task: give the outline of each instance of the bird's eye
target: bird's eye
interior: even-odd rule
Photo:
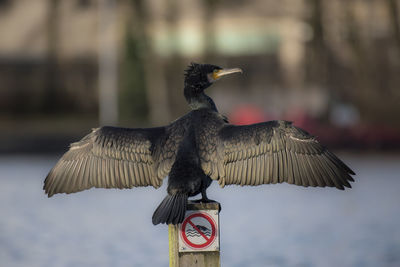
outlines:
[[[213,72],[214,75],[216,75],[222,70],[220,69],[214,69]]]
[[[218,74],[220,71],[219,69],[214,69],[212,75],[212,80],[215,81],[219,79],[220,78]]]
[[[217,79],[217,72],[218,70],[216,69],[211,72],[207,74],[207,78],[210,83],[212,83],[216,81]]]

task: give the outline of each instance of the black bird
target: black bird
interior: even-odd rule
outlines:
[[[355,173],[332,153],[323,146],[311,135],[287,121],[272,121],[242,126],[236,126],[228,123],[227,119],[219,113],[213,100],[203,91],[223,76],[234,73],[243,72],[239,69],[223,69],[214,65],[192,63],[186,71],[184,85],[184,95],[192,110],[182,117],[163,127],[147,128],[131,128],[103,127],[95,129],[81,140],[71,144],[70,149],[62,157],[48,175],[44,182],[44,189],[49,197],[57,193],[73,193],[94,187],[107,188],[128,188],[151,185],[156,188],[160,187],[164,178],[168,175],[168,194],[155,211],[152,220],[154,224],[164,223],[177,224],[183,222],[188,198],[201,193],[203,202],[209,201],[205,191],[213,180],[218,180],[221,187],[232,184],[247,185],[275,184],[284,182],[304,186],[335,187],[342,190],[346,187],[351,187],[348,181],[354,181],[352,177]]]

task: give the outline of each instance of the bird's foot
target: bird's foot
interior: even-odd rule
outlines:
[[[202,199],[192,200],[191,201],[191,202],[196,203],[208,203],[215,202],[217,201],[206,198],[200,198]],[[221,212],[221,206],[219,203],[219,212]]]
[[[207,198],[200,198],[202,199],[195,200],[191,200],[192,202],[197,203],[207,203],[216,202],[213,200],[211,200]]]

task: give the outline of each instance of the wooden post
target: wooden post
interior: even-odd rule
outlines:
[[[179,252],[179,230],[182,224],[176,225],[169,224],[169,267],[184,267],[188,266],[195,267],[220,267],[220,251],[201,251],[202,250],[191,252]],[[195,203],[189,201],[187,208],[188,212],[192,211],[203,210],[210,210],[215,211],[217,215],[220,209],[220,205],[218,202],[204,203]],[[219,232],[218,237],[219,239]]]

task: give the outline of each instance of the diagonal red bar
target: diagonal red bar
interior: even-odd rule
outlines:
[[[201,234],[204,239],[205,239],[208,243],[209,239],[201,230],[196,227],[196,225],[195,225],[190,221],[192,220],[188,220],[188,222],[195,230]]]

